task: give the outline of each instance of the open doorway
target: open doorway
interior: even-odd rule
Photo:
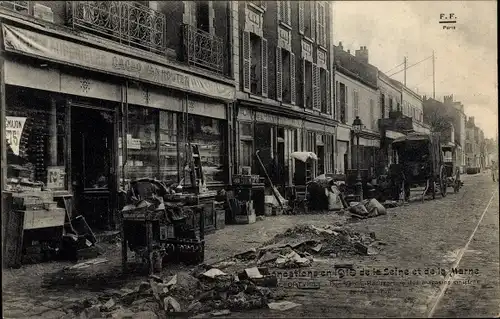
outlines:
[[[90,227],[104,229],[108,228],[112,223],[114,187],[115,183],[113,173],[115,171],[113,150],[115,141],[114,132],[114,115],[112,111],[83,107],[72,107],[72,113],[71,134],[72,182],[75,201],[75,208],[77,213],[84,216]]]

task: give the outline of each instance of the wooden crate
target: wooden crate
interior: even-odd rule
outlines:
[[[24,230],[29,229],[34,229],[51,227],[64,226],[65,219],[66,213],[64,208],[57,208],[50,210],[37,210],[17,211],[17,213],[24,213]]]

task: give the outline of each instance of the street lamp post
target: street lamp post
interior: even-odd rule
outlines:
[[[363,126],[363,124],[358,115],[354,120],[352,125],[354,133],[356,137],[357,148],[355,149],[357,150],[356,154],[357,174],[355,187],[356,189],[356,195],[358,198],[358,202],[361,202],[363,199],[363,192],[361,175],[360,170],[359,145],[359,136],[362,130]]]

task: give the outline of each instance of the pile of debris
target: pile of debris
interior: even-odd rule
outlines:
[[[149,281],[143,281],[135,290],[125,289],[118,291],[113,291],[93,300],[85,300],[73,308],[74,313],[85,319],[108,317],[115,318],[165,318],[171,316],[192,316],[198,314],[217,316],[227,315],[234,311],[270,307],[276,305],[273,301],[283,299],[284,294],[275,288],[277,284],[276,277],[272,276],[263,268],[250,268],[236,275],[225,273],[218,269],[202,265],[189,272],[179,272],[167,280],[155,275],[150,276]]]
[[[263,247],[259,249],[258,264],[261,265],[274,261],[276,267],[283,268],[308,266],[312,263],[314,255],[334,257],[360,255],[370,255],[371,246],[376,242],[375,233],[365,234],[361,234],[353,231],[348,228],[335,225],[328,225],[323,227],[319,227],[312,225],[300,225],[289,229],[283,233],[276,236]]]

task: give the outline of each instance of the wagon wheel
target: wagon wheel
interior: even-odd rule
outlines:
[[[446,197],[447,193],[447,184],[445,170],[443,165],[441,165],[440,168],[439,180],[440,188],[440,192],[442,196],[442,197]]]
[[[460,188],[460,172],[457,168],[455,175],[454,182],[454,193],[458,193]]]

